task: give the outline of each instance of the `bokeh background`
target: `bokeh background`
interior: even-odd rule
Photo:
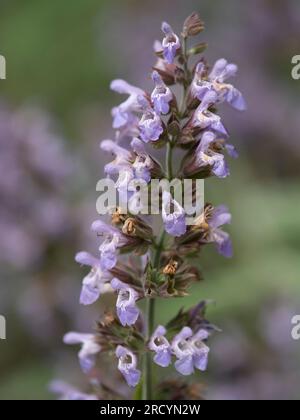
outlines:
[[[60,342],[64,332],[74,328],[89,331],[102,310],[100,306],[80,308],[78,300],[83,272],[73,261],[75,251],[86,248],[93,251],[93,238],[89,233],[90,222],[95,218],[96,182],[103,174],[103,165],[107,158],[99,150],[99,141],[112,135],[110,108],[119,99],[109,91],[109,81],[119,76],[142,87],[149,86],[149,73],[154,60],[152,52],[153,41],[161,37],[160,22],[166,19],[178,31],[184,18],[194,10],[199,11],[208,28],[201,37],[210,44],[206,56],[211,63],[222,56],[239,64],[240,72],[235,84],[243,91],[248,103],[248,112],[240,114],[226,107],[221,109],[241,158],[230,162],[232,176],[225,181],[209,180],[206,184],[206,199],[215,203],[227,203],[233,214],[232,233],[236,256],[227,262],[209,249],[202,253],[200,264],[205,274],[205,280],[184,303],[185,307],[207,297],[217,302],[209,308],[209,318],[224,331],[212,340],[212,353],[209,372],[198,379],[206,385],[206,398],[245,399],[300,399],[300,342],[291,340],[291,317],[300,313],[300,192],[300,131],[299,104],[300,82],[291,78],[291,57],[300,53],[300,5],[298,0],[202,1],[156,0],[145,2],[134,0],[75,0],[71,2],[30,0],[1,0],[0,29],[0,51],[7,59],[7,80],[0,82],[0,313],[7,317],[7,341],[0,341],[0,399],[53,399],[47,386],[53,378],[63,378],[77,385],[82,381],[75,350],[67,348]],[[162,323],[182,305],[182,301],[166,301],[159,311]]]

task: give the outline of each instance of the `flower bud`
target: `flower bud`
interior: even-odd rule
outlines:
[[[183,37],[194,36],[198,35],[201,32],[205,29],[204,24],[204,23],[196,12],[193,12],[185,21],[183,27],[183,34],[182,32]]]
[[[174,276],[175,275],[178,268],[178,263],[179,262],[172,260],[164,267],[163,272],[164,275]]]
[[[142,218],[136,217],[131,217],[127,218],[123,226],[122,231],[124,234],[129,236],[143,238],[141,239],[147,240],[151,240],[153,235],[153,233],[152,228],[141,219]]]
[[[189,49],[187,53],[189,57],[190,56],[191,56],[203,53],[206,49],[207,47],[207,43],[203,42],[196,44],[195,46]]]

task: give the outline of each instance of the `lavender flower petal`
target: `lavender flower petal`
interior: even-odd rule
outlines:
[[[141,372],[137,368],[137,359],[132,351],[124,347],[119,345],[116,350],[116,355],[119,360],[118,367],[119,371],[121,372],[125,379],[127,383],[130,387],[136,387],[140,380]]]
[[[162,44],[163,52],[165,60],[170,64],[172,64],[173,63],[177,52],[180,48],[180,43],[179,38],[173,31],[171,27],[168,23],[164,22],[162,24],[162,30],[165,35],[164,40],[163,38]]]
[[[179,237],[186,233],[187,227],[186,228],[185,212],[183,208],[174,200],[169,192],[164,191],[163,195],[162,212],[162,216],[166,232],[172,236]],[[171,212],[171,208],[173,205],[173,212]]]

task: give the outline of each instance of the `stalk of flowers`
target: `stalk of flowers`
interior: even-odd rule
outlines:
[[[227,258],[232,256],[232,247],[229,235],[222,227],[231,222],[231,216],[225,205],[215,206],[207,203],[193,226],[187,225],[185,211],[170,192],[163,191],[161,197],[162,233],[156,238],[148,218],[141,215],[125,214],[120,207],[115,210],[109,224],[97,219],[90,228],[101,238],[98,253],[94,256],[83,251],[76,255],[76,262],[91,267],[91,272],[84,278],[80,300],[83,305],[93,304],[106,292],[116,293],[116,309],[99,322],[94,334],[68,333],[63,340],[68,344],[80,344],[79,361],[84,372],[88,374],[94,370],[98,353],[114,352],[118,369],[130,388],[141,386],[143,399],[151,399],[159,395],[153,394],[152,362],[164,369],[172,364],[179,375],[186,376],[193,374],[196,370],[205,371],[208,364],[209,347],[207,342],[211,334],[216,328],[205,319],[206,301],[187,311],[181,311],[166,325],[156,325],[155,301],[160,298],[186,297],[191,286],[203,278],[193,262],[205,245],[214,244],[218,252]],[[117,179],[116,187],[121,197],[132,197],[128,187],[130,180],[140,180],[149,183],[154,178],[202,179],[214,176],[225,179],[229,174],[225,153],[232,157],[238,157],[235,148],[228,141],[229,134],[217,112],[217,106],[226,102],[236,109],[243,111],[246,107],[242,94],[226,80],[236,74],[237,66],[220,58],[210,70],[202,55],[207,45],[202,42],[195,45],[189,45],[192,39],[203,31],[204,25],[197,14],[193,13],[184,23],[181,36],[177,35],[168,23],[162,23],[163,40],[154,44],[157,61],[152,71],[153,92],[147,92],[120,79],[112,81],[111,89],[126,96],[126,100],[112,110],[113,127],[116,131],[115,140],[104,140],[101,144],[101,150],[114,154],[114,160],[105,167],[106,174]],[[182,151],[182,163],[178,172],[174,171],[173,153],[176,148]],[[165,166],[156,160],[150,150],[154,148],[162,150],[165,155]],[[181,97],[175,97],[175,85],[181,87]],[[183,383],[188,396],[190,384]],[[124,145],[130,138],[130,149]],[[166,389],[162,384],[155,389]]]

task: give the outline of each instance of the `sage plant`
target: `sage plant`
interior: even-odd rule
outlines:
[[[231,215],[224,205],[205,204],[192,225],[186,223],[186,211],[169,190],[160,193],[162,228],[160,235],[155,235],[151,217],[124,212],[122,207],[115,208],[111,215],[110,224],[98,219],[91,226],[92,231],[99,236],[100,246],[97,255],[81,252],[77,254],[76,261],[91,268],[90,272],[83,280],[80,303],[84,305],[91,305],[99,299],[105,299],[106,293],[116,293],[116,308],[99,320],[95,333],[69,333],[63,338],[66,344],[80,344],[79,360],[83,371],[95,378],[98,354],[108,352],[129,388],[136,388],[134,397],[149,400],[163,396],[168,399],[195,395],[195,386],[182,380],[156,383],[154,392],[153,367],[157,365],[162,369],[173,366],[179,377],[191,375],[196,371],[207,370],[209,350],[208,339],[216,328],[205,319],[206,302],[202,302],[188,310],[182,310],[165,325],[156,325],[156,304],[158,300],[186,297],[191,286],[202,278],[196,263],[202,250],[206,245],[214,244],[218,252],[227,258],[233,256],[230,236],[222,227],[231,222]],[[114,155],[114,160],[105,167],[106,176],[116,179],[116,189],[121,197],[132,194],[128,191],[129,181],[141,179],[148,184],[153,179],[204,179],[214,176],[224,178],[230,175],[225,155],[236,158],[238,153],[228,141],[229,135],[217,110],[218,106],[226,102],[237,110],[244,110],[246,106],[242,94],[226,80],[236,75],[238,67],[221,58],[210,68],[202,55],[207,45],[203,42],[192,44],[193,39],[203,31],[204,24],[197,14],[193,13],[184,23],[181,35],[176,34],[168,23],[162,23],[163,40],[155,42],[154,47],[157,60],[151,75],[153,86],[152,92],[147,92],[120,79],[111,82],[111,90],[126,96],[126,100],[112,110],[113,126],[116,132],[114,140],[104,140],[101,144],[101,149]],[[80,396],[85,399],[104,398],[100,390],[91,389],[91,394],[81,393],[60,384],[59,388],[64,395]],[[154,156],[156,151],[165,156],[165,166]],[[180,153],[181,165],[174,165],[174,151],[177,164]],[[107,383],[103,389],[107,392]],[[111,393],[115,395],[117,387]],[[105,377],[100,382],[105,384]]]

